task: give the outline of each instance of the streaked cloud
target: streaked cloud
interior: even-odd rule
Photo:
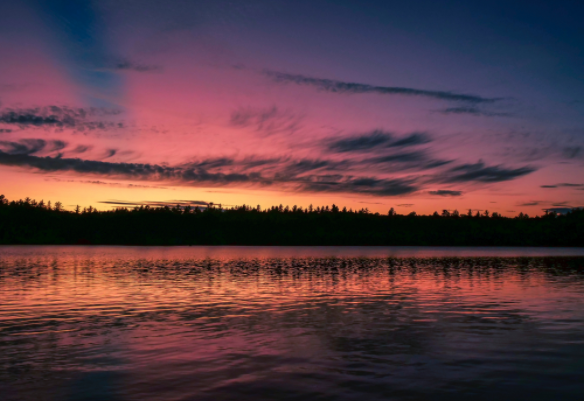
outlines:
[[[119,110],[100,108],[73,108],[62,106],[45,106],[47,107],[23,109],[6,109],[0,112],[0,123],[14,125],[22,127],[44,127],[60,129],[66,128],[80,131],[105,130],[123,128],[124,124],[121,122],[111,121],[111,116],[116,116],[121,113]]]
[[[64,149],[68,145],[66,141],[59,140],[29,139],[23,139],[16,141],[0,141],[0,149],[1,151],[11,155],[30,155],[44,150],[51,151],[56,151]]]
[[[171,207],[177,206],[182,207],[190,206],[191,207],[207,207],[214,203],[210,202],[197,200],[179,200],[157,201],[140,201],[112,200],[107,200],[105,201],[98,201],[98,203],[114,205],[123,207],[132,206],[137,206],[135,207],[143,206],[158,207],[162,207],[166,206]]]
[[[232,112],[230,119],[230,125],[240,128],[249,128],[255,131],[266,135],[281,134],[293,134],[302,128],[302,124],[304,116],[289,110],[282,110],[275,106],[268,108],[241,108]]]
[[[548,203],[549,202],[539,201],[528,201],[530,202],[526,202],[517,204],[517,206],[535,206]]]
[[[445,114],[465,114],[477,116],[492,117],[511,117],[513,114],[506,112],[495,112],[482,110],[477,107],[472,106],[470,107],[466,107],[454,107],[446,108],[442,110],[439,110],[440,113]]]
[[[402,137],[397,138],[392,133],[380,130],[374,130],[370,132],[351,136],[340,139],[327,140],[326,145],[329,151],[338,153],[353,152],[360,152],[383,149],[384,148],[399,148],[419,145],[431,142],[431,138],[427,133],[421,132],[414,132]]]
[[[552,188],[563,188],[561,187],[568,188],[584,188],[584,184],[564,183],[557,183],[559,184],[545,185],[541,185],[541,188],[551,189]]]
[[[0,164],[5,165],[33,168],[43,172],[72,172],[82,174],[91,174],[140,180],[167,181],[182,185],[207,186],[257,186],[266,187],[271,186],[287,190],[303,192],[355,193],[382,196],[400,195],[415,192],[418,188],[414,178],[400,178],[356,177],[351,175],[329,174],[316,174],[312,173],[326,166],[327,163],[279,160],[272,160],[270,168],[276,171],[268,175],[257,171],[246,171],[251,164],[258,163],[253,160],[241,160],[230,164],[237,167],[229,171],[206,169],[202,167],[209,164],[205,161],[172,167],[153,164],[131,163],[119,163],[71,158],[34,156],[29,153],[8,153],[0,150]]]
[[[351,193],[380,196],[395,196],[409,194],[417,191],[419,188],[415,183],[415,179],[381,179],[370,177],[361,177],[357,178],[347,177],[341,179],[333,180],[320,179],[324,177],[313,177],[317,179],[311,179],[303,182],[302,188],[306,191],[315,192],[328,192],[333,193],[338,192]]]
[[[404,87],[382,86],[320,78],[311,77],[299,74],[292,74],[268,70],[264,70],[263,74],[277,83],[302,85],[312,87],[318,90],[335,93],[344,94],[373,94],[390,95],[413,96],[430,98],[439,100],[463,102],[478,104],[479,103],[494,103],[502,98],[488,98],[475,95],[459,93],[448,91],[428,90]]]
[[[430,195],[447,197],[449,196],[453,197],[460,196],[462,195],[462,191],[448,190],[437,190],[433,191],[427,191]]]
[[[507,181],[529,174],[537,170],[535,167],[527,166],[516,168],[508,168],[501,166],[486,166],[482,161],[474,164],[464,164],[453,168],[444,174],[450,175],[444,179],[444,182],[454,183],[457,182],[472,182],[491,183]]]
[[[147,72],[154,72],[158,73],[163,71],[162,66],[157,65],[153,65],[138,63],[125,59],[124,60],[120,60],[112,64],[110,68],[113,70],[124,71]]]
[[[368,152],[376,145],[392,153],[376,156],[339,158],[344,152],[335,153],[333,158],[314,158],[282,156],[266,157],[259,156],[205,158],[171,166],[158,164],[111,162],[107,160],[115,155],[129,153],[112,148],[106,149],[100,160],[88,160],[59,154],[55,157],[36,155],[41,152],[59,151],[67,148],[68,144],[60,140],[31,139],[0,142],[0,164],[35,169],[42,172],[68,172],[134,180],[161,181],[183,186],[265,187],[296,192],[346,193],[381,196],[398,196],[423,191],[432,196],[461,196],[462,190],[428,190],[427,186],[438,182],[480,184],[509,181],[533,172],[536,168],[528,167],[510,168],[498,165],[490,166],[481,161],[473,164],[455,164],[456,160],[443,160],[436,158],[425,149],[409,150],[409,146],[428,142],[420,133],[413,133],[403,137],[395,137],[386,133],[374,132],[370,135],[344,139],[351,142],[336,142],[332,149],[344,150],[352,146]],[[79,145],[69,150],[70,154],[81,154],[90,149],[86,146]],[[455,165],[445,170],[440,168],[446,165]]]

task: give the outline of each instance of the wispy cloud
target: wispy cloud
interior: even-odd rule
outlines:
[[[518,168],[508,168],[500,166],[486,166],[482,161],[474,164],[464,164],[453,168],[444,174],[449,175],[442,181],[451,183],[460,182],[471,182],[492,183],[506,181],[514,179],[531,173],[537,170],[534,167],[526,166]]]
[[[371,132],[364,134],[341,139],[331,141],[328,145],[328,150],[330,151],[342,153],[343,152],[355,152],[366,151],[384,146],[391,142],[393,138],[392,134],[379,130],[375,130]]]
[[[530,202],[526,202],[517,204],[517,206],[536,206],[547,203],[548,202],[540,201],[528,201]]]
[[[78,154],[86,152],[92,149],[92,146],[88,145],[77,145],[72,151],[73,153],[77,153]]]
[[[104,109],[98,108],[72,108],[60,106],[47,106],[47,107],[27,109],[7,109],[0,112],[0,123],[14,125],[24,127],[46,127],[59,129],[68,128],[78,131],[106,130],[110,129],[123,128],[123,123],[110,121],[106,118],[120,114],[119,110]]]
[[[429,191],[427,192],[431,195],[447,197],[448,196],[453,197],[460,196],[462,195],[462,191],[448,190],[436,190],[434,191]]]
[[[273,160],[271,168],[277,172],[265,176],[259,171],[246,171],[246,165],[253,162],[244,160],[233,163],[237,168],[231,171],[215,171],[201,167],[208,164],[204,161],[181,166],[171,167],[152,164],[130,163],[118,163],[57,157],[41,157],[20,153],[13,154],[0,151],[0,164],[32,168],[45,172],[73,172],[83,174],[93,174],[139,180],[168,181],[183,185],[208,186],[227,186],[231,185],[248,186],[275,186],[285,189],[303,192],[339,192],[378,195],[400,195],[415,192],[418,188],[415,184],[415,179],[409,178],[390,179],[373,177],[355,177],[350,175],[328,174],[310,174],[326,166],[317,162]],[[302,166],[294,171],[294,166]],[[300,175],[300,172],[309,174]]]
[[[400,171],[427,171],[453,163],[453,160],[447,160],[434,158],[427,150],[415,150],[413,151],[403,151],[393,152],[380,156],[367,158],[353,162],[356,167],[364,168],[368,170],[373,169],[379,171],[393,172]]]
[[[107,149],[106,152],[106,154],[104,158],[107,158],[105,159],[112,157],[117,154],[117,149]]]
[[[458,93],[449,91],[441,91],[420,89],[403,87],[381,86],[319,78],[310,77],[298,74],[292,74],[268,70],[264,70],[263,74],[278,83],[288,83],[313,87],[319,90],[342,94],[362,94],[371,93],[385,95],[391,95],[414,96],[431,98],[441,100],[474,103],[492,103],[502,99],[498,98],[487,98],[476,95]]]
[[[465,114],[477,116],[490,117],[511,117],[512,115],[511,113],[501,112],[494,112],[482,110],[477,107],[452,107],[437,111],[443,114]]]
[[[146,188],[161,189],[168,189],[170,188],[160,186],[146,185],[136,184],[130,183],[110,182],[98,180],[83,180],[67,179],[63,179],[52,177],[45,180],[46,181],[64,182],[73,183],[78,183],[95,185],[106,186],[118,187],[134,189],[142,189]]]
[[[291,160],[286,163],[286,168],[278,173],[279,176],[297,176],[306,173],[321,170],[333,170],[340,171],[345,169],[343,168],[348,166],[348,162],[344,161],[336,161],[317,159],[302,159],[298,160]]]
[[[431,142],[432,140],[430,136],[426,133],[422,132],[413,132],[397,140],[389,145],[389,147],[403,147],[419,145]]]
[[[354,152],[362,152],[387,148],[397,148],[414,146],[431,142],[431,138],[427,133],[419,132],[414,132],[402,137],[395,138],[394,134],[380,130],[373,130],[373,131],[357,135],[346,137],[341,139],[327,140],[326,144],[328,151],[339,153]]]
[[[387,163],[419,163],[423,161],[427,160],[427,156],[425,152],[421,151],[415,151],[411,152],[396,153],[367,160],[376,164]]]
[[[302,128],[302,123],[304,116],[288,110],[282,110],[275,106],[263,109],[249,108],[241,108],[233,112],[230,119],[230,125],[241,128],[249,128],[266,135],[280,134],[282,133],[291,134],[295,133]]]
[[[157,65],[153,65],[138,63],[126,59],[124,60],[120,60],[111,64],[111,68],[110,66],[109,69],[123,71],[148,72],[152,72],[159,73],[163,71],[162,66]]]
[[[260,176],[240,174],[224,174],[220,173],[212,174],[200,169],[193,169],[174,167],[169,167],[151,164],[131,163],[118,163],[80,159],[76,158],[43,157],[33,156],[29,154],[0,152],[0,164],[35,168],[45,172],[68,171],[72,172],[122,176],[128,178],[169,180],[174,179],[189,182],[215,182],[222,183],[249,182],[254,179],[260,181]]]
[[[541,185],[541,188],[545,188],[549,189],[554,188],[560,188],[564,187],[571,188],[584,188],[584,184],[564,183],[557,183],[559,184],[547,185]]]
[[[108,200],[106,201],[100,201],[97,203],[106,204],[121,206],[141,206],[162,207],[167,206],[172,207],[177,206],[184,207],[188,206],[195,207],[207,207],[213,202],[209,202],[197,200],[179,200],[157,201],[139,201],[113,200]]]
[[[558,206],[556,207],[563,206],[567,206],[572,202],[567,201],[564,201],[560,202],[554,202],[553,201],[552,206]]]
[[[354,193],[381,196],[393,196],[409,194],[417,191],[419,188],[415,183],[415,179],[381,179],[370,177],[362,177],[356,178],[348,177],[343,177],[343,179],[332,180],[320,179],[323,177],[315,177],[316,179],[303,182],[303,186],[304,190],[314,192],[337,192]]]
[[[30,155],[44,150],[51,151],[56,151],[64,149],[68,145],[66,142],[59,140],[28,139],[27,139],[22,139],[18,141],[0,141],[0,151],[4,152],[11,155]]]
[[[475,183],[490,183],[511,180],[534,171],[532,167],[508,168],[500,166],[489,166],[481,162],[474,164],[464,164],[445,170],[434,171],[434,167],[455,162],[434,160],[423,151],[410,151],[370,158],[328,159],[293,158],[289,156],[259,157],[250,156],[242,158],[228,157],[208,158],[171,166],[157,164],[113,162],[107,160],[115,153],[113,148],[102,160],[87,160],[60,155],[53,157],[36,155],[42,151],[53,151],[65,148],[67,144],[61,141],[24,140],[16,142],[0,141],[0,164],[34,169],[40,172],[65,172],[119,179],[156,182],[167,182],[171,185],[206,187],[268,187],[280,190],[298,192],[345,193],[381,196],[399,196],[418,192],[436,196],[460,196],[463,191],[443,190],[427,190],[427,186],[440,182]],[[72,152],[85,150],[75,148]]]

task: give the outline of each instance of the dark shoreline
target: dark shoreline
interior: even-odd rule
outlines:
[[[386,215],[368,213],[366,209],[359,211],[340,210],[336,205],[313,209],[275,207],[265,210],[245,206],[229,209],[165,207],[157,208],[142,207],[131,209],[123,208],[107,211],[98,211],[92,208],[73,211],[64,211],[58,202],[54,208],[30,200],[9,202],[0,196],[0,245],[109,245],[140,246],[186,246],[190,245],[215,246],[355,246],[514,247],[584,247],[584,210],[576,209],[565,215],[549,213],[543,216],[531,217],[521,214],[515,218],[504,217],[495,213],[462,214],[446,211],[429,215],[397,215],[392,210]]]

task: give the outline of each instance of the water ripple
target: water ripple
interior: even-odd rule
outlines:
[[[407,256],[399,257],[327,256],[312,250],[306,255],[276,255],[273,250],[241,255],[204,250],[202,257],[166,248],[139,253],[122,248],[16,247],[0,252],[0,392],[4,400],[146,400],[337,399],[341,400],[502,399],[580,400],[584,388],[584,257]]]

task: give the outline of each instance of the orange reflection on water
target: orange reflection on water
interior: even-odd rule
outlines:
[[[482,378],[487,360],[496,375],[502,369],[515,369],[531,376],[540,362],[562,364],[584,354],[582,346],[584,314],[582,258],[427,256],[428,250],[397,249],[393,252],[427,252],[425,257],[393,257],[380,247],[367,257],[365,249],[309,249],[303,257],[300,248],[244,248],[3,247],[0,262],[0,364],[5,382],[33,397],[42,388],[34,384],[40,377],[49,376],[55,397],[78,383],[107,373],[113,393],[145,399],[198,397],[273,386],[287,388],[291,395],[298,390],[294,384],[299,376],[321,390],[335,395],[346,381],[357,383],[354,392],[376,377],[385,377],[389,385],[407,388],[406,382],[431,388],[442,380],[464,383]],[[22,388],[12,372],[16,372],[30,384]]]

